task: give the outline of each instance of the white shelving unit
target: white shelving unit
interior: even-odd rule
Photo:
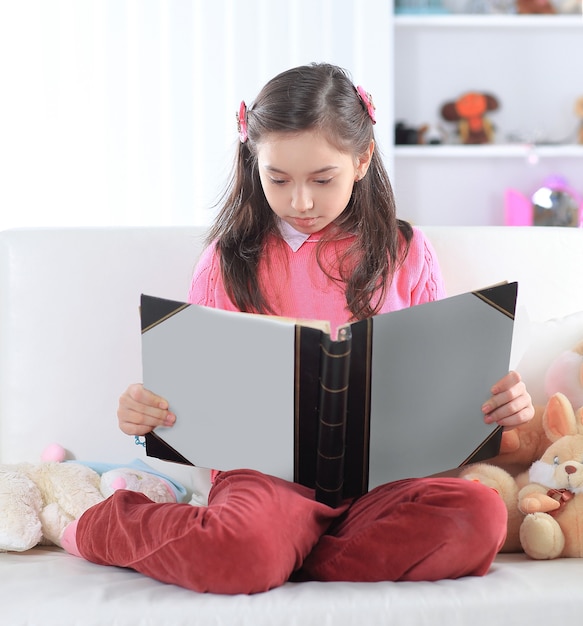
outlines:
[[[439,112],[443,103],[471,90],[490,92],[500,100],[501,108],[488,115],[496,128],[495,144],[475,146],[445,144],[438,146],[394,146],[393,178],[400,216],[419,224],[502,224],[504,220],[504,190],[510,186],[529,196],[547,176],[558,174],[566,177],[572,186],[583,193],[583,146],[575,143],[579,122],[574,112],[575,100],[583,95],[583,20],[582,16],[496,15],[396,15],[393,19],[394,43],[394,119],[413,127],[439,124],[455,138],[455,125],[441,120]]]

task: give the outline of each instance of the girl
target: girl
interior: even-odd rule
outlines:
[[[422,233],[397,218],[391,187],[374,140],[375,109],[371,97],[360,87],[355,88],[345,71],[325,63],[287,70],[267,83],[249,110],[243,102],[238,115],[239,143],[234,173],[193,278],[189,296],[190,302],[217,308],[303,318],[331,320],[334,328],[345,322],[438,299],[445,295],[437,260]],[[208,494],[208,507],[193,507],[186,504],[154,504],[140,494],[121,490],[68,527],[62,542],[68,550],[97,563],[129,567],[155,578],[195,590],[225,593],[254,593],[280,585],[292,576],[297,580],[433,580],[485,574],[505,537],[506,511],[501,499],[490,488],[455,478],[410,479],[383,485],[335,510],[315,501],[312,490],[249,470],[218,472]],[[131,385],[119,400],[119,425],[126,434],[142,435],[159,425],[172,425],[175,420],[167,401],[138,385]],[[493,386],[491,398],[482,407],[486,421],[512,427],[529,420],[534,413],[530,398],[517,374],[511,372]]]

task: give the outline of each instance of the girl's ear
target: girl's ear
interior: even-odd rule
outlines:
[[[366,152],[361,155],[357,158],[356,165],[355,180],[357,181],[362,179],[366,174],[370,165],[374,151],[375,145],[374,140],[371,141]]]

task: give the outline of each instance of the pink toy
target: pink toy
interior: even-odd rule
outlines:
[[[507,189],[505,193],[505,224],[511,226],[553,225],[560,226],[583,226],[583,197],[572,188],[562,176],[550,176],[544,180],[541,187],[529,198],[512,188]],[[552,202],[561,201],[568,201],[570,197],[578,206],[578,216],[573,220],[570,215],[565,216],[552,211],[553,207]]]
[[[55,462],[60,463],[64,461],[66,457],[66,451],[60,444],[54,443],[47,446],[41,455],[41,461],[46,462]]]
[[[552,363],[547,371],[545,378],[545,394],[549,397],[558,392],[562,392],[575,407],[583,407],[583,341],[572,349],[562,352]]]
[[[141,470],[124,467],[107,471],[101,476],[100,489],[104,496],[108,497],[116,491],[120,489],[143,493],[149,497],[153,502],[177,502],[176,496],[167,481],[156,475]]]

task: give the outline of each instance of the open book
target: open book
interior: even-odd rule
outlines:
[[[172,428],[160,427],[146,437],[147,455],[174,461],[222,470],[252,468],[315,488],[317,499],[333,506],[346,497],[358,496],[377,485],[402,478],[426,476],[498,454],[501,429],[484,423],[480,407],[490,394],[490,386],[508,372],[517,290],[517,283],[499,285],[359,321],[341,327],[335,340],[322,324],[225,311],[143,295],[141,300],[143,385],[168,399],[178,421]]]

